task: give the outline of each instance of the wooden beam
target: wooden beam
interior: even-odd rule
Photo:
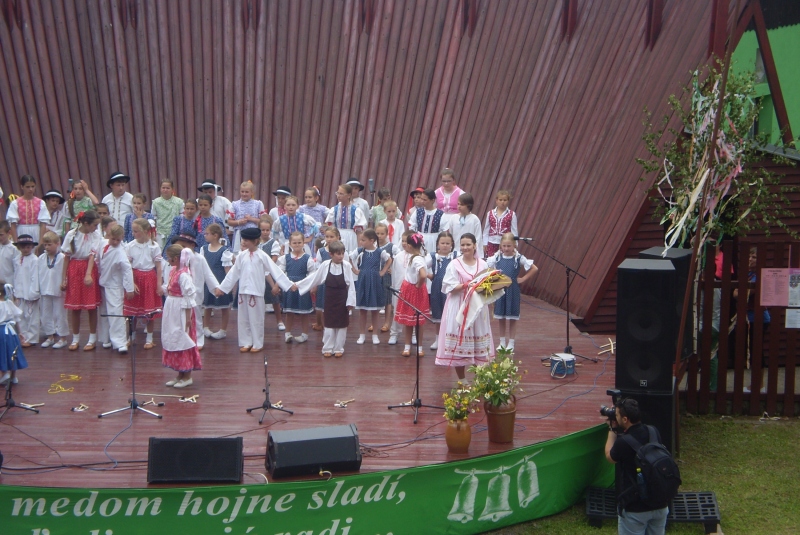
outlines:
[[[711,25],[709,37],[708,55],[714,55],[718,58],[722,59],[725,55],[725,46],[727,39],[727,17],[729,10],[729,0],[713,0],[712,7],[712,12]]]
[[[753,16],[757,38],[762,57],[775,112],[781,132],[783,143],[788,146],[794,141],[788,115],[779,80],[770,44],[762,9],[759,0],[752,1],[753,9]]]

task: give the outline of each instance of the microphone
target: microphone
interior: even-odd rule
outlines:
[[[524,237],[515,235],[514,238],[515,240],[530,241],[536,241],[532,238]]]

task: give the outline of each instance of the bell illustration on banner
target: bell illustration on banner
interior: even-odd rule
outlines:
[[[509,505],[509,498],[510,476],[504,473],[502,473],[493,477],[490,481],[488,487],[488,491],[485,506],[478,520],[490,520],[495,522],[513,513]]]
[[[524,508],[534,500],[540,494],[538,479],[538,472],[536,464],[532,460],[529,460],[520,466],[517,476],[517,495],[520,506]]]
[[[473,471],[463,479],[461,483],[450,512],[448,515],[448,520],[466,523],[472,520],[474,516],[475,500],[479,482]]]

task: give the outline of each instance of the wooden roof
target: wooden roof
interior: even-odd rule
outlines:
[[[679,92],[693,70],[707,61],[710,43],[720,43],[720,24],[712,25],[714,6],[727,12],[714,19],[730,32],[737,15],[725,0],[698,2],[620,0],[616,1],[342,0],[311,1],[261,0],[162,2],[155,0],[29,0],[4,10],[0,28],[0,175],[4,191],[16,191],[16,178],[27,173],[39,177],[42,189],[66,187],[67,177],[88,179],[97,193],[105,193],[105,179],[117,169],[132,175],[131,190],[155,195],[160,178],[174,178],[180,196],[190,195],[204,178],[215,178],[233,199],[239,183],[252,178],[266,203],[272,188],[286,183],[295,191],[315,183],[323,189],[323,203],[331,204],[336,186],[352,175],[387,186],[402,200],[415,185],[438,185],[438,171],[445,166],[456,169],[458,184],[476,196],[475,212],[483,216],[498,189],[513,189],[521,234],[535,237],[537,245],[588,277],[574,282],[571,311],[582,316],[599,288],[647,193],[635,158],[646,155],[640,139],[644,106],[659,117],[666,112],[667,95]],[[523,244],[520,251],[536,259],[541,271],[529,292],[563,307],[564,269]]]

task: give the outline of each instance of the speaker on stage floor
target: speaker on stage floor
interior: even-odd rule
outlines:
[[[317,474],[322,470],[331,472],[354,471],[360,470],[362,458],[356,424],[283,431],[270,431],[268,435],[266,461],[265,466],[274,478],[299,475]]]
[[[691,262],[692,253],[691,249],[678,248],[674,247],[667,250],[666,256],[661,256],[664,251],[664,246],[658,246],[647,249],[639,253],[639,259],[652,259],[656,260],[663,259],[671,261],[676,273],[676,296],[674,312],[676,317],[676,325],[679,326],[680,318],[682,314],[683,302],[686,288],[689,278],[689,270]],[[692,336],[693,318],[693,309],[690,305],[687,310],[688,312],[686,319],[685,330],[682,346],[682,358],[688,358],[693,352]],[[676,326],[676,337],[678,333]]]
[[[147,482],[152,483],[179,482],[224,482],[237,483],[241,482],[243,470],[243,437],[227,438],[163,438],[149,437],[148,471]]]
[[[671,391],[673,362],[675,357],[678,322],[674,314],[676,299],[676,270],[669,260],[627,259],[618,266],[616,384],[617,389],[634,391],[667,393]]]

